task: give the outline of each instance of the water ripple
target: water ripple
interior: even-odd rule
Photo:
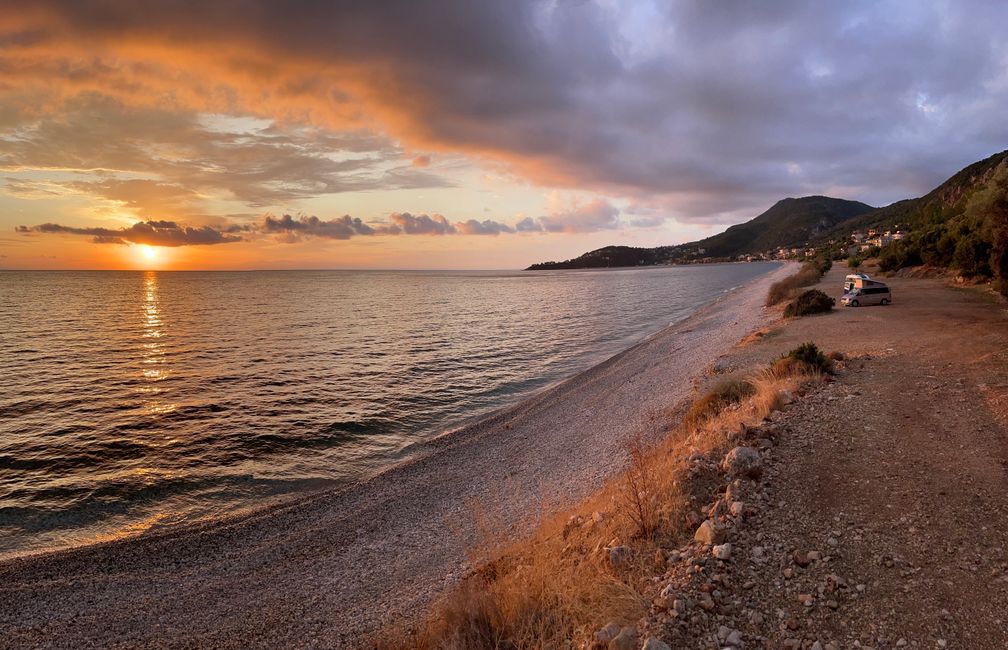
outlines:
[[[757,264],[587,272],[273,272],[235,273],[0,272],[0,556],[105,538],[252,507],[286,494],[355,481],[399,457],[404,448],[516,400],[611,355],[773,266]]]

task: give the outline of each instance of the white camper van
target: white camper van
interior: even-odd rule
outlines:
[[[844,286],[844,294],[840,302],[846,306],[856,307],[866,305],[889,305],[892,301],[891,291],[886,284],[872,279],[867,274],[859,273],[846,275]]]

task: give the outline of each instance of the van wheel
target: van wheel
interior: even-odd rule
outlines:
[[[888,299],[882,299],[880,302],[880,304],[884,306],[889,304],[889,303]]]
[[[850,302],[850,305],[853,307],[860,307],[859,302],[858,300],[854,300]]]

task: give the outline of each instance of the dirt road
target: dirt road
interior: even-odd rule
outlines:
[[[794,402],[766,425],[777,434],[778,443],[769,453],[755,512],[735,534],[733,559],[719,569],[726,571],[726,607],[706,625],[707,635],[681,620],[666,622],[667,637],[694,648],[724,645],[725,630],[739,630],[744,647],[847,648],[851,647],[1008,648],[1008,309],[976,290],[950,288],[934,280],[891,279],[895,304],[885,307],[838,308],[833,313],[791,321],[776,328],[758,344],[742,347],[720,363],[742,368],[759,365],[807,340],[826,350],[839,350],[848,356],[835,381]],[[834,269],[818,287],[839,298],[845,269]],[[817,551],[823,559],[809,561],[808,551]]]

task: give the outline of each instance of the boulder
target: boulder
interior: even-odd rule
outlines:
[[[659,640],[654,637],[649,636],[641,647],[641,650],[671,650],[670,646]]]
[[[761,458],[758,452],[753,448],[740,446],[732,449],[725,457],[722,464],[723,469],[732,477],[743,477],[753,479],[759,478],[762,472]]]
[[[614,622],[610,622],[609,624],[595,632],[594,637],[595,641],[599,642],[606,645],[619,634],[621,629],[620,625]]]
[[[638,634],[636,628],[630,627],[623,627],[620,631],[618,635],[609,642],[609,650],[638,650]]]
[[[697,529],[694,536],[695,540],[706,545],[714,545],[722,543],[726,535],[725,529],[709,519],[703,522]]]

